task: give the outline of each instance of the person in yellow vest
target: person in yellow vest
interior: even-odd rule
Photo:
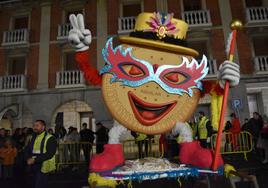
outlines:
[[[41,120],[36,120],[33,126],[34,134],[31,141],[28,145],[25,150],[25,157],[27,160],[27,164],[30,170],[30,171],[34,176],[34,187],[37,188],[47,188],[48,186],[48,174],[56,169],[55,159],[55,155],[57,146],[56,138],[45,130],[46,129],[46,125],[45,121]]]
[[[199,114],[199,121],[197,125],[197,132],[198,140],[200,141],[200,145],[204,148],[206,148],[208,147],[208,143],[211,135],[212,135],[213,129],[211,125],[211,122],[208,117],[206,117],[204,112],[202,111],[200,111]]]
[[[135,141],[138,147],[139,157],[139,159],[144,157],[148,157],[148,140],[145,139],[147,139],[147,135],[145,134],[140,133],[132,131],[131,130],[131,134],[135,139]],[[144,156],[143,148],[143,144],[145,147],[145,154]]]

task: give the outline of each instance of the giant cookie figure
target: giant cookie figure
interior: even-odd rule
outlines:
[[[121,36],[116,39],[110,38],[107,42],[102,52],[105,64],[100,73],[90,65],[89,58],[88,49],[91,42],[91,32],[85,28],[82,14],[70,15],[70,20],[73,27],[69,34],[68,40],[76,50],[76,60],[84,74],[86,80],[93,85],[101,85],[104,100],[110,112],[116,121],[115,122],[109,133],[109,143],[104,146],[104,152],[93,157],[90,163],[90,168],[91,172],[102,172],[112,170],[119,166],[124,164],[124,159],[122,147],[119,138],[127,129],[138,132],[151,135],[165,133],[171,131],[175,134],[180,134],[181,138],[181,147],[179,157],[181,163],[189,164],[203,168],[210,168],[212,163],[213,155],[212,151],[200,147],[199,142],[193,140],[188,126],[185,126],[185,122],[191,117],[198,104],[205,83],[201,80],[208,74],[207,59],[204,55],[200,62],[194,59],[199,54],[195,50],[185,47],[186,34],[188,26],[184,21],[173,18],[173,14],[147,13],[142,13],[137,17],[134,31],[128,36]],[[238,85],[240,76],[239,71],[239,65],[226,61],[220,66],[219,75],[219,85],[223,85],[227,79],[232,87]],[[219,165],[223,164],[222,158]]]

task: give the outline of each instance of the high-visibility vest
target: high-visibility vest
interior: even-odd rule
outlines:
[[[205,117],[202,117],[198,124],[198,133],[199,139],[207,139],[208,133],[208,131],[206,125],[209,120],[208,118],[204,116]]]
[[[136,141],[141,141],[146,139],[147,137],[147,135],[146,134],[138,133],[137,134]]]
[[[33,147],[33,153],[36,154],[40,153],[38,154],[46,153],[46,150],[47,142],[52,136],[52,135],[46,132],[44,132],[39,135],[36,136]],[[56,170],[56,159],[54,154],[53,157],[43,162],[41,168],[41,172],[44,173],[48,173],[53,171]],[[42,143],[43,141],[43,145]]]

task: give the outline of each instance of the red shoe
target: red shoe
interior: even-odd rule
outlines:
[[[123,165],[125,161],[123,152],[122,145],[120,144],[107,144],[105,145],[104,146],[104,151],[100,154],[94,155],[91,160],[90,163],[90,171],[93,172],[100,172],[111,171],[116,168]]]
[[[206,148],[201,147],[199,141],[194,141],[192,142],[185,142],[180,144],[180,149],[179,158],[181,163],[188,164],[201,168],[210,168],[212,167],[213,157],[213,151],[209,149],[204,149]],[[224,164],[223,160],[221,156],[219,156],[218,165],[218,167],[223,165]]]

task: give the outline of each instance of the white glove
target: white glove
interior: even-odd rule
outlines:
[[[238,85],[239,84],[240,76],[240,66],[237,64],[233,62],[229,61],[223,61],[225,62],[220,65],[219,70],[218,77],[221,88],[224,88],[225,82],[228,81],[229,81],[229,83],[230,87],[234,87]]]
[[[69,31],[68,41],[69,41],[72,46],[76,49],[76,52],[83,51],[87,50],[88,49],[92,39],[90,30],[86,29],[85,28],[83,15],[82,14],[78,14],[76,17],[74,14],[71,14],[69,18],[70,21],[73,28]]]

